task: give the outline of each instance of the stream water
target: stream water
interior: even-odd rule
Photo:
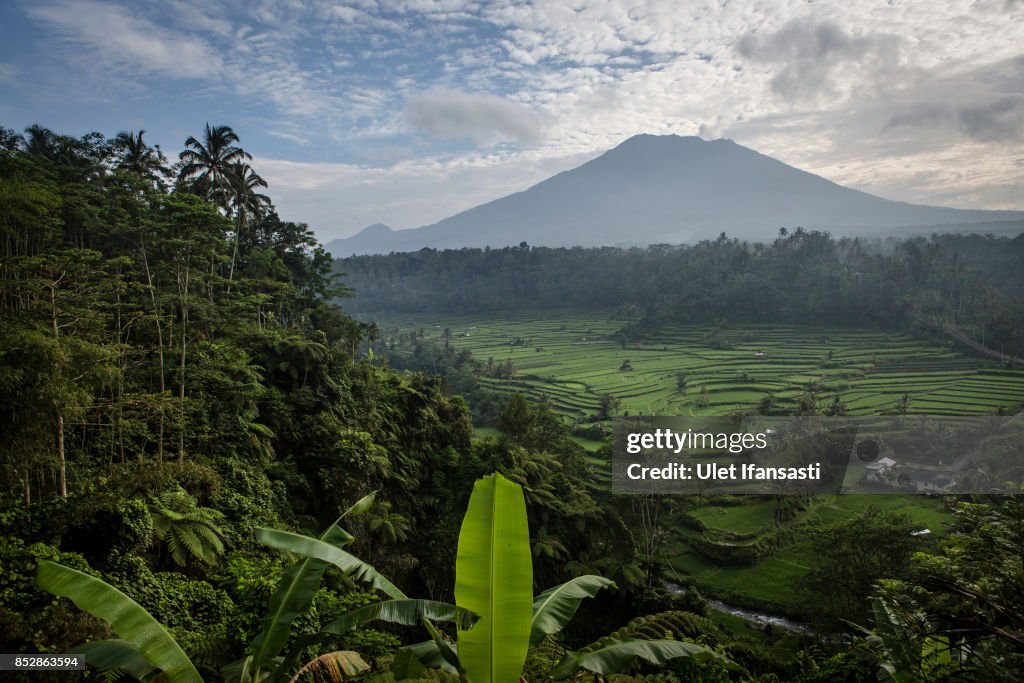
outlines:
[[[737,607],[716,599],[706,599],[710,608],[736,616],[757,624],[770,625],[774,628],[779,628],[807,635],[814,635],[814,630],[809,626],[782,616],[762,612],[752,609]],[[675,583],[666,582],[665,586],[669,590],[676,593],[685,594],[688,589]]]

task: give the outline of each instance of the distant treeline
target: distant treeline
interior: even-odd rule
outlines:
[[[833,237],[827,233],[798,228],[791,232],[783,229],[772,243],[752,243],[726,237],[689,246],[654,245],[644,249],[511,247],[498,249],[422,250],[416,252],[340,259],[334,265],[358,295],[345,306],[357,314],[384,312],[478,313],[536,308],[629,309],[650,320],[732,320],[754,322],[821,323],[938,330],[951,323],[997,349],[1024,351],[1024,234],[1013,238],[973,234],[950,234],[902,239],[871,240]]]

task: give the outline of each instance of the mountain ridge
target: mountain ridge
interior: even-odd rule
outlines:
[[[327,249],[336,257],[424,248],[499,247],[527,242],[538,246],[642,246],[655,243],[684,243],[715,237],[722,232],[744,239],[771,239],[780,227],[824,229],[843,235],[878,235],[881,231],[931,226],[948,228],[1004,222],[1024,221],[1024,211],[992,211],[928,206],[890,200],[838,184],[725,139],[706,141],[701,138],[642,134],[630,138],[580,166],[551,176],[528,188],[479,205],[429,225],[411,229],[381,231],[376,223],[351,237],[330,242]]]

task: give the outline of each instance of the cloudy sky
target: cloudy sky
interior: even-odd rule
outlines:
[[[173,154],[207,122],[235,127],[284,218],[309,222],[323,240],[348,235],[378,220],[400,229],[427,224],[576,166],[638,132],[724,137],[835,181],[890,198],[957,207],[1024,209],[1024,0],[927,0],[774,2],[770,0],[521,2],[452,0],[251,0],[216,3],[181,0],[6,0],[0,4],[0,124],[19,129],[36,122],[68,135],[145,128],[149,139]]]

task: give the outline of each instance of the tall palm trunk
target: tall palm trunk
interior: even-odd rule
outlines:
[[[155,289],[151,270],[149,264],[144,239],[140,244],[150,297],[154,311],[156,329],[158,338],[159,381],[160,393],[159,429],[158,444],[158,461],[162,463],[164,451],[165,414],[163,403],[164,394],[166,390],[164,348],[160,311],[155,294]]]
[[[239,210],[231,260],[230,262],[228,283],[227,288],[227,293],[230,293],[237,256],[241,233],[245,223],[245,211]]]
[[[180,270],[178,275],[179,289],[181,300],[180,306],[181,314],[181,336],[179,382],[179,414],[180,418],[179,431],[178,455],[179,461],[184,459],[185,404],[185,383],[188,315],[189,315],[188,302],[190,269],[189,260],[190,256],[186,252],[186,261],[183,278]]]
[[[58,472],[58,483],[59,493],[62,498],[67,498],[65,446],[64,433],[64,422],[62,410],[58,405],[56,419],[56,438],[59,467]],[[50,285],[52,335],[55,341],[59,339],[59,329],[57,316],[56,289],[59,279]]]

